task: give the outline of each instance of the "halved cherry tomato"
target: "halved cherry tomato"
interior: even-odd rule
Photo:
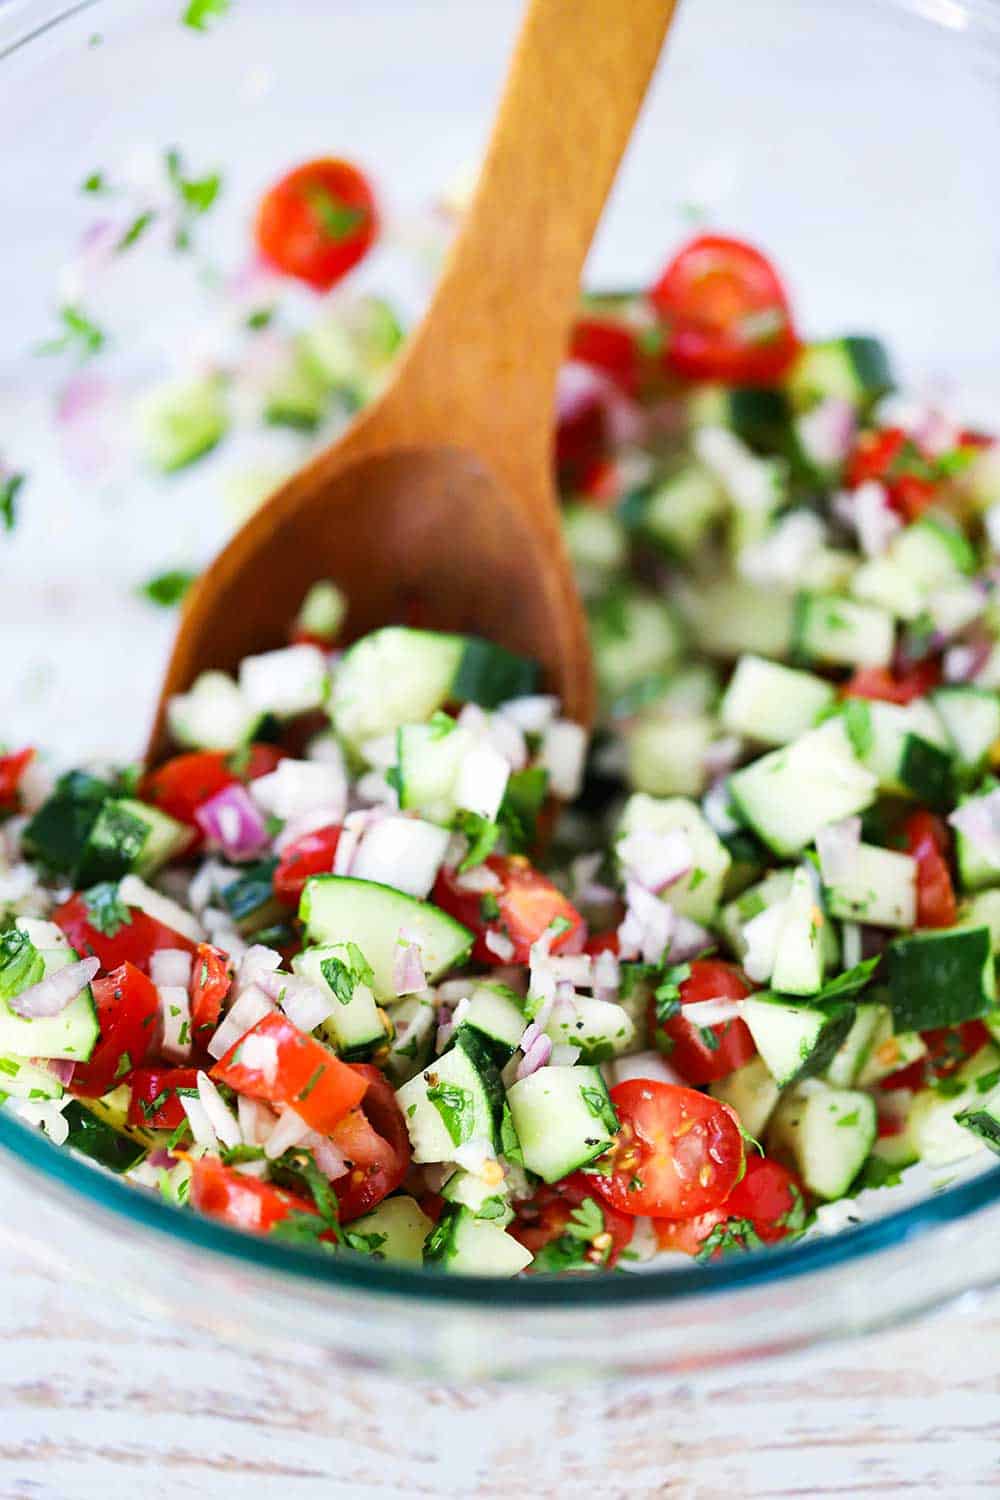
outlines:
[[[794,1174],[778,1162],[766,1157],[751,1155],[747,1160],[745,1174],[721,1207],[692,1219],[682,1220],[658,1219],[656,1224],[657,1238],[661,1249],[682,1250],[690,1254],[698,1254],[718,1224],[733,1223],[734,1238],[739,1242],[739,1226],[750,1224],[756,1237],[765,1244],[778,1242],[794,1231],[794,1215],[802,1203],[801,1186]],[[721,1246],[714,1254],[713,1259],[724,1253]]]
[[[365,1095],[367,1080],[278,1012],[272,1012],[255,1024],[210,1071],[213,1080],[230,1085],[235,1091],[280,1106],[292,1107],[313,1129],[327,1135]]]
[[[245,1175],[224,1165],[217,1157],[207,1156],[191,1161],[190,1201],[196,1209],[235,1228],[263,1234],[268,1233],[294,1213],[319,1217],[313,1204],[286,1189]],[[327,1233],[319,1238],[331,1238]]]
[[[114,970],[126,962],[146,972],[153,953],[163,949],[180,949],[193,954],[196,946],[191,940],[135,907],[128,907],[129,918],[107,932],[93,926],[89,919],[89,909],[84,895],[76,892],[52,912],[52,919],[61,929],[71,944],[82,957],[97,955],[104,970]]]
[[[274,770],[285,756],[285,751],[267,743],[253,742],[244,752],[196,751],[172,757],[159,767],[145,775],[140,786],[140,797],[180,821],[197,828],[195,814],[198,807],[225,788],[240,781],[252,781]]]
[[[76,1065],[70,1087],[72,1093],[85,1097],[100,1097],[156,1053],[159,1042],[159,995],[151,980],[130,962],[125,962],[110,973],[93,981],[92,989],[100,1032],[99,1038],[89,1061]]]
[[[772,384],[784,374],[799,348],[788,300],[775,269],[764,255],[744,241],[717,235],[701,235],[686,244],[669,263],[649,295],[668,328],[666,366],[686,378],[752,385]]]
[[[186,1118],[178,1091],[197,1091],[197,1068],[159,1067],[136,1068],[129,1078],[131,1093],[127,1121],[129,1125],[151,1129],[173,1130],[181,1124]]]
[[[678,986],[681,1010],[665,1021],[658,1021],[655,998],[650,999],[648,1016],[650,1031],[655,1043],[688,1082],[700,1086],[724,1077],[750,1060],[757,1052],[747,1025],[739,1018],[702,1028],[684,1018],[684,1006],[712,999],[742,999],[752,992],[752,986],[736,966],[712,959],[691,961],[690,977]]]
[[[224,951],[209,944],[198,944],[194,958],[190,982],[192,1037],[202,1045],[219,1024],[222,1004],[229,992],[232,982],[232,967],[230,958]]]
[[[331,872],[341,833],[340,825],[329,825],[304,835],[283,850],[273,878],[275,897],[285,905],[297,908],[306,882],[312,875]]]
[[[442,868],[434,888],[432,901],[476,933],[472,956],[482,963],[495,964],[507,961],[520,964],[529,962],[531,947],[556,920],[566,921],[568,927],[553,938],[550,950],[554,954],[579,952],[586,937],[586,927],[583,919],[563,893],[522,855],[489,856],[485,863],[502,882],[498,892],[482,894],[465,890],[458,884],[455,870]],[[503,959],[485,944],[488,933],[509,938],[515,948],[509,959]]]
[[[597,1203],[603,1217],[603,1227],[583,1255],[595,1265],[613,1267],[633,1237],[634,1219],[600,1200],[593,1187],[593,1177],[584,1173],[576,1173],[551,1186],[540,1184],[530,1199],[517,1203],[517,1216],[508,1231],[535,1255],[544,1247],[563,1236],[574,1210],[587,1199]]]
[[[34,747],[28,747],[18,751],[0,756],[0,812],[13,811],[18,805],[18,792],[21,779],[28,766],[34,758],[36,753]]]
[[[623,324],[604,318],[583,317],[578,319],[573,328],[569,353],[570,358],[589,365],[606,373],[626,395],[633,397],[639,392],[641,366],[641,351],[635,331]]]
[[[937,1079],[949,1076],[991,1040],[990,1032],[981,1020],[962,1022],[956,1027],[934,1028],[920,1033],[928,1049],[927,1054],[915,1062],[883,1079],[879,1087],[887,1091],[904,1088],[918,1090],[929,1086]]]
[[[929,692],[941,683],[941,666],[936,659],[928,658],[905,670],[896,673],[886,667],[869,666],[857,668],[849,680],[840,690],[843,698],[859,698],[905,705]]]
[[[957,919],[957,901],[947,859],[950,841],[946,825],[932,814],[920,809],[908,816],[904,829],[904,847],[917,862],[917,926],[935,928],[953,926]]]
[[[616,1209],[626,1214],[681,1218],[702,1214],[724,1203],[744,1168],[743,1140],[736,1115],[729,1106],[692,1089],[645,1079],[631,1079],[612,1088],[611,1095],[621,1125],[610,1154],[610,1175],[593,1174],[593,1188]]]
[[[266,192],[259,206],[255,236],[262,256],[276,269],[304,281],[319,291],[327,291],[364,257],[374,240],[378,226],[375,199],[368,181],[358,168],[344,160],[328,158],[311,161],[288,173]]]
[[[891,506],[908,521],[916,520],[934,499],[936,485],[928,473],[928,460],[910,435],[902,428],[894,427],[862,432],[848,461],[845,478],[848,487],[853,488],[868,480],[877,480],[885,486]]]
[[[350,1069],[367,1085],[363,1100],[331,1131],[331,1139],[351,1165],[349,1173],[335,1181],[340,1221],[346,1223],[366,1213],[402,1184],[410,1165],[411,1149],[406,1122],[396,1101],[394,1089],[378,1068],[368,1064],[349,1064]]]

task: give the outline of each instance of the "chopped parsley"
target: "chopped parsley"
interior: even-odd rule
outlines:
[[[250,331],[256,332],[269,328],[275,316],[275,307],[264,307],[250,311],[245,320],[245,327]]]
[[[99,353],[106,346],[107,337],[104,331],[86,315],[78,305],[68,304],[60,308],[58,316],[62,329],[60,336],[43,342],[35,347],[35,353],[44,356],[75,351],[81,359],[87,359]]]
[[[346,1230],[344,1234],[344,1244],[349,1248],[359,1253],[367,1254],[376,1259],[384,1259],[383,1246],[388,1242],[388,1236],[383,1233],[374,1232],[364,1233],[358,1231]]]
[[[680,987],[692,976],[690,963],[685,962],[667,967],[663,972],[661,980],[654,990],[654,1002],[657,1021],[662,1025],[679,1013],[681,1008]]]
[[[218,172],[206,174],[202,177],[192,177],[185,174],[182,156],[178,148],[171,148],[166,152],[165,161],[169,180],[175,191],[182,214],[182,220],[175,234],[174,247],[181,250],[189,249],[191,244],[191,224],[195,217],[205,214],[215,203],[221,190],[222,178]]]
[[[761,1247],[762,1242],[752,1221],[745,1218],[729,1218],[715,1226],[701,1243],[696,1258],[700,1263],[711,1259],[717,1254],[722,1255]]]
[[[427,1088],[427,1097],[437,1110],[454,1145],[458,1146],[472,1139],[474,1124],[474,1102],[470,1092],[458,1085],[444,1081],[437,1081]]]
[[[459,875],[483,863],[496,846],[500,833],[499,824],[475,812],[465,809],[461,809],[455,814],[454,827],[469,840],[469,848],[458,867]]]
[[[17,498],[27,478],[23,473],[15,472],[0,477],[0,522],[7,533],[13,532],[17,523]]]
[[[347,956],[345,960],[334,955],[322,961],[320,966],[323,977],[340,1004],[345,1006],[351,1003],[358,984],[363,984],[371,988],[374,983],[374,974],[364,955],[355,943],[349,941],[343,946]]]
[[[522,1165],[524,1161],[522,1148],[516,1131],[508,1102],[504,1097],[500,1126],[500,1146],[501,1154],[511,1163]]]
[[[226,16],[230,8],[230,0],[189,0],[181,16],[182,23],[189,28],[203,32],[208,31],[210,23]]]
[[[82,894],[87,910],[88,924],[108,937],[115,937],[123,925],[129,925],[132,920],[131,910],[120,898],[117,882],[105,881],[92,886]]]
[[[140,596],[161,607],[168,608],[174,607],[182,601],[197,577],[196,572],[174,569],[155,575],[139,586],[137,591]]]
[[[594,1087],[582,1086],[580,1090],[580,1095],[589,1111],[611,1135],[618,1131],[619,1123],[614,1108],[605,1090]]]
[[[40,981],[44,976],[45,966],[43,957],[26,933],[16,926],[11,926],[0,935],[0,999],[8,1000]]]
[[[858,993],[869,983],[880,961],[880,956],[876,955],[859,963],[838,976],[822,987],[810,1003],[821,1004],[836,999],[843,999]]]
[[[147,210],[138,214],[123,234],[115,246],[115,253],[123,253],[136,244],[142,237],[157,217],[155,211]]]
[[[109,192],[109,186],[103,173],[98,170],[88,175],[81,184],[81,191],[90,194],[103,194]]]

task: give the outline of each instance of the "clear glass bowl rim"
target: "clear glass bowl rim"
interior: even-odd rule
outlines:
[[[58,1195],[82,1199],[108,1221],[123,1219],[168,1240],[209,1252],[215,1257],[333,1290],[351,1290],[380,1297],[510,1310],[540,1307],[557,1309],[679,1304],[686,1299],[761,1288],[795,1278],[848,1267],[942,1226],[958,1223],[1000,1201],[1000,1164],[910,1206],[827,1237],[785,1247],[773,1246],[711,1265],[697,1263],[635,1274],[565,1277],[542,1275],[527,1278],[457,1277],[432,1268],[413,1268],[381,1262],[350,1252],[333,1256],[235,1230],[208,1218],[174,1206],[103,1171],[53,1143],[6,1112],[0,1111],[0,1153],[53,1187]],[[0,14],[0,62],[72,17],[101,8],[101,0],[30,0],[13,0],[6,14]],[[972,22],[989,24],[1000,19],[1000,9],[989,0],[949,0]],[[931,16],[922,0],[892,0],[895,5]]]

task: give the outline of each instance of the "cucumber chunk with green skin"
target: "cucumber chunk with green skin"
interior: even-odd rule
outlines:
[[[805,592],[797,597],[792,635],[792,656],[804,662],[840,666],[887,666],[892,658],[895,640],[894,621],[889,613],[875,606],[856,602],[837,595]]]
[[[591,505],[570,504],[564,507],[561,513],[563,535],[578,584],[585,597],[600,595],[626,568],[628,563],[628,537],[621,520],[614,512],[598,509]]]
[[[726,513],[725,496],[714,476],[698,464],[689,464],[669,475],[643,493],[637,506],[634,528],[640,536],[650,542],[668,557],[683,560],[694,555],[715,523]]]
[[[904,796],[913,796],[937,806],[951,806],[954,800],[954,778],[949,744],[941,721],[929,703],[918,700],[905,706],[853,698],[844,705],[842,716],[849,739],[858,758],[877,778],[881,790]]]
[[[608,1149],[618,1128],[618,1121],[599,1068],[586,1066],[561,1067],[545,1066],[509,1087],[507,1096],[514,1127],[521,1146],[525,1167],[550,1184],[594,1160]]]
[[[959,1111],[955,1116],[956,1123],[968,1130],[983,1144],[996,1154],[1000,1154],[1000,1087],[995,1087],[983,1096]]]
[[[71,1060],[75,1062],[86,1062],[90,1057],[100,1033],[91,989],[88,984],[58,1015],[28,1019],[17,1014],[5,1000],[0,1000],[0,1056]],[[41,950],[45,978],[77,960],[78,954],[67,945],[64,949]]]
[[[684,634],[672,606],[657,594],[631,585],[610,592],[590,612],[590,636],[601,693],[607,702],[613,703],[645,680],[664,675],[678,662],[684,649]]]
[[[367,1214],[354,1220],[342,1230],[347,1247],[375,1258],[398,1264],[422,1265],[424,1242],[435,1226],[411,1196],[399,1195],[386,1198]]]
[[[954,522],[940,514],[926,514],[899,532],[890,547],[890,557],[919,587],[929,590],[945,587],[962,577],[974,573],[977,563],[975,550],[967,537]]]
[[[329,1017],[321,1025],[323,1033],[341,1056],[349,1058],[364,1057],[387,1041],[387,1028],[370,988],[353,969],[355,956],[344,943],[309,948],[292,959],[293,972],[308,980],[337,1001]]]
[[[141,454],[147,463],[165,473],[172,473],[194,462],[215,447],[228,429],[229,419],[223,384],[217,377],[209,376],[196,380],[171,382],[149,393],[139,405],[138,414]]]
[[[919,1031],[955,1025],[987,1015],[996,1006],[996,986],[990,929],[985,926],[916,932],[892,941],[886,952],[886,978],[895,1027],[898,1031]]]
[[[849,743],[842,721],[835,719],[764,756],[729,777],[729,792],[741,818],[776,854],[795,855],[812,842],[821,827],[864,810],[876,799],[877,783],[875,776],[858,761]]]
[[[497,1184],[459,1167],[447,1180],[441,1189],[441,1195],[449,1203],[463,1204],[478,1217],[498,1224],[503,1228],[514,1218],[514,1212],[509,1203],[509,1185],[506,1178]]]
[[[931,1088],[920,1091],[913,1100],[907,1118],[907,1133],[920,1160],[931,1166],[944,1166],[974,1154],[984,1144],[978,1133],[967,1129],[958,1116],[978,1109],[981,1103],[995,1087],[1000,1077],[1000,1049],[989,1042],[959,1067],[949,1080],[953,1088],[961,1085],[960,1091],[945,1094]]]
[[[324,944],[354,942],[363,954],[374,975],[373,993],[380,1003],[392,1004],[397,998],[393,982],[393,966],[400,934],[419,945],[428,984],[469,957],[474,935],[440,909],[387,886],[348,877],[325,875],[311,878],[305,885],[299,911],[310,943]]]
[[[973,772],[986,765],[991,747],[1000,737],[1000,695],[993,691],[967,686],[953,686],[936,689],[930,696],[931,702],[940,716],[954,749],[958,765],[964,772]]]
[[[546,1033],[554,1043],[571,1045],[580,1049],[580,1060],[584,1063],[601,1063],[632,1049],[635,1038],[635,1025],[622,1005],[579,994],[570,1004],[554,1006],[545,1025]]]
[[[91,831],[105,802],[114,796],[114,789],[110,783],[82,771],[74,771],[60,778],[53,791],[24,828],[22,840],[26,852],[49,870],[75,878]]]
[[[626,803],[618,826],[617,839],[637,831],[646,830],[656,833],[679,832],[689,841],[693,860],[691,873],[670,885],[666,894],[674,910],[696,922],[707,922],[714,919],[730,864],[728,852],[695,803],[683,797],[660,799],[636,792]]]
[[[424,1265],[438,1266],[451,1272],[476,1275],[514,1276],[526,1268],[533,1258],[532,1252],[528,1250],[497,1224],[477,1217],[464,1205],[448,1205],[427,1241],[424,1252]]]
[[[69,1127],[66,1144],[103,1167],[118,1174],[128,1172],[142,1161],[147,1153],[147,1147],[138,1140],[122,1133],[105,1120],[99,1118],[88,1105],[74,1099],[62,1113]]]
[[[455,792],[462,759],[475,742],[472,734],[444,715],[438,715],[430,724],[410,724],[401,726],[397,732],[397,756],[398,790],[401,809],[420,813],[432,821],[447,825],[454,819],[457,809]]]
[[[1000,890],[994,889],[980,891],[962,906],[959,913],[960,925],[970,927],[985,925],[990,930],[994,954],[1000,954]]]
[[[792,1164],[807,1188],[819,1197],[830,1200],[842,1197],[847,1191],[870,1152],[876,1138],[877,1122],[875,1103],[871,1096],[860,1091],[824,1087],[808,1091],[792,1091],[782,1099],[768,1127],[767,1144],[769,1153]]]
[[[800,351],[787,378],[789,394],[797,409],[807,409],[830,397],[849,401],[858,411],[865,412],[882,396],[892,389],[895,383],[888,354],[880,340],[871,336],[848,335],[841,338],[808,344]]]
[[[870,1054],[883,1019],[892,1020],[883,1006],[873,1003],[862,1003],[857,1006],[852,1026],[826,1069],[825,1079],[831,1086],[848,1088],[857,1083]]]
[[[736,577],[724,577],[679,590],[680,604],[697,646],[708,655],[732,660],[749,651],[768,658],[786,658],[791,653],[794,611],[794,598],[774,589],[767,589]]]
[[[709,1084],[710,1096],[728,1104],[735,1110],[743,1128],[749,1135],[758,1138],[762,1135],[779,1100],[781,1091],[779,1086],[763,1058],[759,1055],[721,1080]]]
[[[103,802],[82,850],[75,877],[80,885],[88,886],[106,880],[115,880],[130,872],[143,875],[155,872],[189,844],[192,837],[191,829],[154,807],[129,798],[110,798]]]
[[[455,1045],[397,1091],[396,1098],[407,1124],[415,1163],[453,1162],[457,1148],[480,1139],[499,1151],[503,1092],[495,1061],[486,1042],[470,1029],[456,1037]]]
[[[849,871],[838,880],[824,887],[824,899],[828,910],[834,918],[908,930],[915,925],[917,864],[911,856],[863,843],[854,850]]]
[[[475,702],[490,709],[509,699],[530,694],[536,689],[539,675],[537,664],[479,638],[387,626],[360,639],[343,657],[334,676],[330,709],[335,728],[353,748],[408,724],[423,722],[448,702]]]
[[[714,720],[706,716],[666,719],[658,711],[641,716],[625,733],[628,784],[635,790],[658,796],[684,795],[699,796],[706,786],[705,756],[718,733]]]
[[[779,1087],[783,1088],[825,1071],[850,1031],[856,1008],[849,1003],[817,1007],[789,1002],[780,996],[758,994],[742,1002],[741,1013],[760,1054]]]
[[[327,391],[299,350],[292,348],[275,369],[264,393],[262,417],[268,425],[291,428],[296,431],[311,433],[316,431],[326,414],[327,408]]]
[[[63,1086],[53,1073],[37,1065],[27,1058],[9,1056],[0,1058],[0,1094],[20,1100],[33,1100],[60,1099],[64,1093]]]
[[[392,1007],[391,1016],[394,1034],[383,1068],[397,1087],[408,1081],[428,1063],[432,1054],[437,1027],[437,1015],[431,992],[425,994],[407,997]]]
[[[779,993],[797,996],[807,996],[817,993],[822,986],[824,965],[823,948],[823,930],[827,920],[818,905],[811,876],[806,866],[800,866],[794,872],[777,941],[771,985]]]
[[[500,1060],[505,1063],[517,1048],[527,1024],[523,1011],[523,1004],[515,992],[505,985],[488,983],[475,985],[456,1031],[456,1038],[466,1027],[480,1034],[494,1050]]]
[[[781,745],[791,742],[814,727],[823,713],[835,702],[836,695],[834,687],[817,676],[751,655],[745,655],[740,658],[720,705],[719,716],[723,727],[730,732],[766,745]]]
[[[928,1047],[918,1032],[894,1032],[892,1011],[883,998],[884,992],[881,988],[876,992],[880,997],[874,1004],[879,1014],[868,1048],[854,1082],[860,1087],[870,1087],[927,1055]]]

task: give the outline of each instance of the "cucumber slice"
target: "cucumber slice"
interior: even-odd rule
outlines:
[[[862,843],[855,852],[849,873],[836,882],[824,887],[824,900],[829,913],[836,918],[910,930],[916,923],[916,861],[908,855]]]
[[[788,1003],[777,997],[758,995],[743,1002],[742,1017],[749,1029],[759,1053],[778,1085],[782,1088],[825,1071],[849,1032],[854,1018],[854,1006],[849,1004],[823,1008]]]
[[[985,765],[992,747],[1000,737],[1000,696],[996,692],[968,686],[953,686],[936,689],[930,696],[953,746],[959,767],[965,772],[975,772]]]
[[[594,1160],[608,1149],[618,1128],[617,1118],[599,1068],[584,1066],[562,1067],[546,1066],[512,1085],[506,1092],[514,1127],[521,1145],[525,1167],[550,1184]]]
[[[826,1080],[832,1087],[849,1088],[856,1083],[870,1055],[877,1035],[885,1021],[891,1026],[891,1016],[885,1007],[874,1003],[862,1003],[857,1006],[854,1020],[849,1031],[831,1061],[826,1071]]]
[[[725,496],[715,477],[698,463],[685,466],[650,489],[644,497],[637,529],[643,537],[661,549],[668,557],[683,560],[693,556],[715,523],[724,515],[727,508]]]
[[[798,409],[807,409],[824,399],[832,397],[848,401],[862,412],[867,412],[878,399],[892,389],[895,384],[887,351],[881,341],[871,336],[849,335],[838,339],[808,344],[799,353],[787,378],[788,391],[794,404]]]
[[[960,925],[970,927],[985,925],[990,931],[994,955],[1000,953],[1000,890],[994,889],[980,891],[964,904],[960,912]]]
[[[321,1026],[324,1036],[342,1056],[356,1058],[368,1055],[387,1041],[387,1025],[369,986],[359,980],[351,980],[353,956],[343,943],[309,948],[295,956],[292,961],[292,970],[335,998],[337,1002],[329,1018]],[[343,992],[350,992],[346,1003],[329,982],[327,972],[345,974],[346,980],[341,987]]]
[[[628,783],[634,790],[657,796],[683,795],[699,796],[705,788],[707,778],[704,766],[706,752],[718,733],[713,719],[704,716],[664,719],[658,705],[654,713],[643,715],[625,734]]]
[[[890,944],[886,954],[888,994],[896,1031],[922,1031],[956,1024],[987,1015],[996,1005],[996,987],[990,928],[979,926],[915,932]]]
[[[62,1085],[51,1072],[34,1064],[28,1058],[9,1056],[0,1058],[0,1094],[20,1100],[60,1099],[64,1091]]]
[[[407,1124],[415,1163],[453,1162],[456,1149],[474,1140],[484,1140],[498,1151],[503,1094],[498,1072],[487,1046],[471,1029],[457,1036],[454,1047],[397,1090],[396,1098]]]
[[[386,626],[357,642],[342,658],[333,680],[331,715],[338,731],[354,748],[404,725],[425,720],[449,701],[475,702],[490,709],[509,699],[533,693],[538,683],[538,665],[480,638]]]
[[[89,1100],[85,1101],[72,1100],[62,1114],[69,1127],[66,1143],[71,1148],[109,1170],[118,1174],[126,1173],[139,1164],[147,1154],[148,1146],[133,1135],[124,1133],[99,1115],[95,1107],[100,1101]]]
[[[90,1058],[99,1035],[99,1028],[91,989],[89,985],[56,1016],[27,1019],[14,1012],[6,1001],[0,1000],[0,1056],[70,1060],[83,1063]],[[64,948],[39,950],[44,961],[46,977],[78,959],[72,947]]]
[[[635,1025],[622,1005],[579,994],[570,1004],[554,1006],[545,1027],[547,1035],[556,1043],[568,1044],[580,1049],[580,1060],[584,1063],[593,1064],[605,1061],[634,1049]]]
[[[996,1154],[1000,1154],[1000,1087],[995,1087],[961,1110],[955,1116],[956,1123],[972,1133],[974,1137]]]
[[[915,621],[926,608],[927,600],[925,592],[900,565],[889,556],[870,558],[854,570],[850,582],[850,592],[857,600],[881,608],[897,618],[907,622]]]
[[[278,363],[264,391],[262,415],[266,424],[308,433],[314,433],[327,413],[327,391],[311,365],[303,356],[299,347],[293,346]]]
[[[475,741],[470,733],[443,715],[430,724],[403,725],[397,732],[397,759],[400,809],[418,812],[433,822],[445,825],[452,823],[457,810],[455,790],[462,760]]]
[[[895,641],[894,621],[891,615],[876,606],[855,602],[836,595],[804,592],[797,597],[792,636],[792,654],[807,662],[848,666],[887,666],[891,660]]]
[[[450,1272],[475,1275],[515,1276],[525,1269],[533,1258],[533,1254],[496,1224],[477,1217],[465,1206],[453,1205],[444,1210],[425,1247],[424,1262],[428,1265],[439,1265]]]
[[[879,1001],[877,1007],[879,1014],[867,1053],[853,1082],[864,1089],[881,1082],[885,1078],[927,1055],[927,1046],[918,1032],[894,1032],[892,1012],[887,1005]]]
[[[591,505],[566,505],[561,512],[563,535],[578,584],[585,597],[592,598],[602,593],[626,569],[628,562],[628,538],[621,519],[612,511],[598,509]]]
[[[431,998],[425,994],[408,997],[393,1007],[391,1014],[394,1037],[384,1064],[385,1071],[398,1086],[404,1084],[427,1064],[432,1054],[437,1025],[436,1009]]]
[[[814,727],[823,713],[835,702],[836,694],[832,685],[810,673],[793,669],[751,654],[740,658],[721,702],[719,713],[722,726],[730,732],[767,745],[781,745],[791,742]]]
[[[212,375],[196,380],[171,382],[152,391],[140,403],[137,411],[141,454],[145,462],[164,473],[171,473],[197,460],[216,446],[230,425],[222,381]]]
[[[763,1058],[758,1056],[724,1078],[709,1085],[709,1093],[735,1110],[743,1128],[749,1135],[757,1138],[762,1135],[780,1097],[781,1090]]]
[[[434,1225],[412,1197],[401,1195],[386,1198],[367,1214],[352,1221],[344,1230],[350,1248],[370,1254],[375,1258],[399,1264],[422,1265],[424,1244]]]
[[[381,388],[387,370],[404,339],[404,330],[394,309],[382,298],[367,294],[348,305],[338,302],[325,309],[310,329],[303,334],[300,346],[303,360],[309,364],[315,375],[328,389],[349,395],[354,401],[364,404]]]
[[[392,1004],[397,998],[393,984],[393,962],[400,933],[419,944],[428,984],[469,957],[474,935],[438,908],[387,886],[346,877],[326,875],[310,878],[304,889],[298,917],[306,926],[308,942],[320,944],[355,942],[374,972],[374,994],[379,1003]]]
[[[974,1154],[983,1147],[981,1137],[958,1120],[958,1116],[978,1110],[982,1102],[995,1089],[1000,1062],[1000,1049],[989,1042],[963,1064],[952,1077],[963,1086],[961,1093],[945,1096],[932,1089],[921,1090],[915,1097],[908,1113],[907,1130],[919,1159],[930,1166],[945,1166]]]
[[[940,514],[926,514],[921,519],[906,527],[897,535],[890,548],[890,557],[921,589],[932,590],[947,587],[966,575],[974,573],[977,565],[975,549],[956,523]]]
[[[794,871],[777,940],[771,986],[779,993],[798,996],[817,994],[822,985],[824,967],[823,934],[826,919],[818,905],[812,877],[804,865]]]
[[[456,1031],[456,1036],[466,1027],[475,1031],[491,1045],[502,1062],[506,1062],[517,1047],[527,1024],[520,999],[514,991],[502,984],[480,984],[473,989],[469,999],[469,1004]]]
[[[209,671],[200,673],[188,693],[172,695],[167,704],[168,728],[174,741],[182,748],[228,750],[235,750],[251,738],[260,716],[244,698],[233,679],[223,672]]]
[[[131,871],[141,875],[153,873],[191,843],[192,829],[152,806],[129,798],[108,798],[102,805],[82,851],[76,874],[77,883],[86,886],[108,880],[115,880]]]
[[[792,596],[758,586],[737,578],[722,577],[683,592],[679,599],[697,645],[706,654],[732,660],[747,652],[770,658],[786,658],[791,651],[794,604]]]
[[[863,810],[874,801],[878,785],[875,776],[859,763],[852,750],[842,721],[835,718],[780,749],[774,750],[728,778],[730,795],[745,823],[777,854],[796,855],[812,842],[821,827]]]
[[[778,1157],[790,1161],[808,1189],[819,1197],[830,1200],[842,1197],[847,1191],[871,1150],[876,1138],[877,1121],[875,1104],[871,1096],[860,1091],[823,1087],[808,1091],[794,1091],[780,1101],[768,1129],[768,1151]]]
[[[447,1202],[465,1205],[478,1217],[498,1224],[503,1228],[512,1220],[514,1214],[509,1202],[509,1184],[506,1178],[496,1185],[479,1176],[459,1168],[447,1180],[440,1191],[442,1196]]]
[[[660,595],[632,586],[610,592],[590,613],[590,635],[599,684],[604,698],[612,703],[648,679],[664,674],[679,661],[684,645],[683,631],[671,606]]]
[[[904,796],[911,795],[941,805],[942,801],[953,802],[953,774],[948,741],[942,722],[930,704],[920,700],[904,706],[881,702],[854,699],[847,702],[842,712],[849,739],[859,760],[876,775],[881,790]]]
[[[724,882],[731,863],[728,852],[695,803],[681,797],[658,799],[638,792],[628,799],[619,822],[617,835],[619,839],[637,830],[644,829],[654,832],[681,831],[689,841],[694,856],[691,874],[669,886],[669,901],[677,912],[698,922],[711,922],[717,911]]]

